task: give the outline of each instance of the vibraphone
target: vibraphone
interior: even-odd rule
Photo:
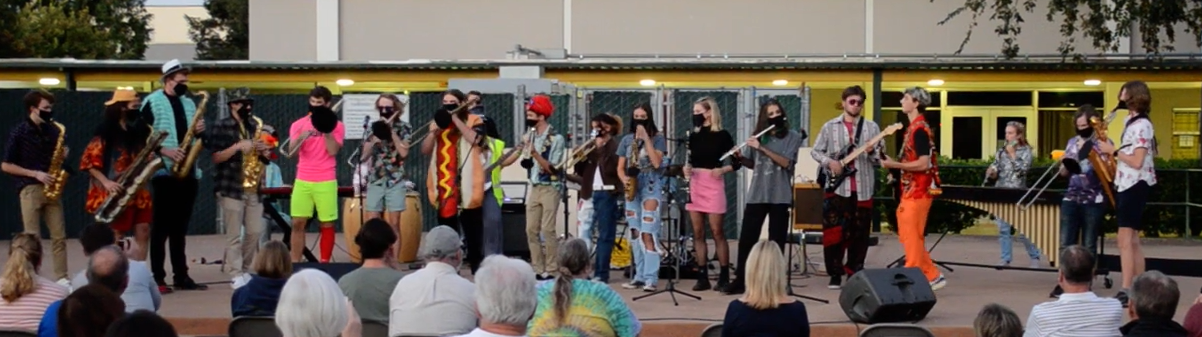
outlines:
[[[1046,259],[1054,266],[1060,250],[1060,205],[1063,198],[1062,191],[1045,190],[1026,210],[1017,204],[1027,190],[1022,189],[970,186],[953,186],[943,185],[942,189],[943,193],[935,200],[955,203],[983,211],[1002,219],[1011,224],[1030,239],[1043,253]]]
[[[265,188],[261,189],[260,193],[264,198],[263,204],[265,213],[274,220],[277,227],[282,231],[284,236],[283,242],[290,247],[291,243],[291,235],[292,229],[291,224],[284,220],[279,210],[274,207],[275,202],[282,198],[291,196],[292,191],[292,187]],[[354,187],[345,186],[339,187],[337,192],[339,197],[354,197]],[[317,262],[319,261],[306,246],[303,250],[304,257],[310,262]],[[316,220],[311,218],[310,222]]]

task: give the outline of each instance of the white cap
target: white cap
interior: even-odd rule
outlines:
[[[162,78],[165,78],[170,75],[177,72],[182,71],[190,71],[190,69],[184,67],[178,59],[173,59],[163,64],[161,69],[162,73]]]

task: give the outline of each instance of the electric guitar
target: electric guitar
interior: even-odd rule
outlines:
[[[876,136],[869,140],[866,145],[858,148],[854,148],[850,145],[843,149],[833,156],[844,168],[840,174],[836,174],[830,170],[827,166],[822,167],[827,178],[826,184],[824,188],[826,192],[831,193],[835,192],[845,179],[856,174],[857,170],[855,167],[847,168],[847,165],[853,162],[858,156],[862,154],[870,148],[874,146],[885,137],[891,135],[904,127],[901,123],[896,123],[887,127]]]

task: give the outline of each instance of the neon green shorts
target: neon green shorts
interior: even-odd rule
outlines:
[[[312,182],[304,181],[297,179],[294,184],[290,204],[290,215],[294,218],[313,218],[315,208],[320,222],[332,222],[338,219],[337,191],[338,187],[336,180],[320,182]]]

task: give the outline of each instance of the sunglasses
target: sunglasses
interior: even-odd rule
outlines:
[[[847,101],[848,104],[854,106],[860,106],[865,102],[862,100],[857,99],[854,99]]]

